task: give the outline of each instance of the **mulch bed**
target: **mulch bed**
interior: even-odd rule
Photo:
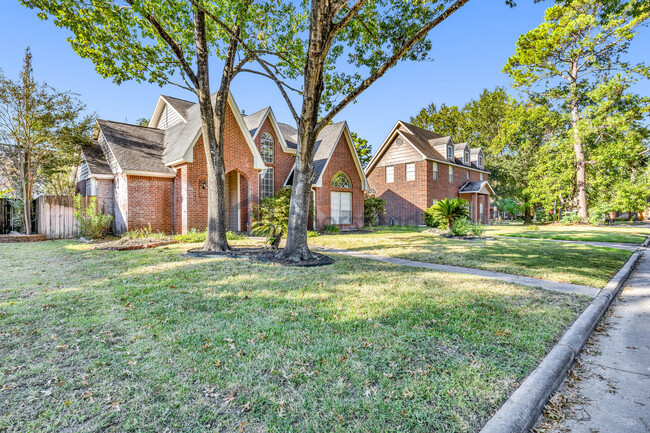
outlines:
[[[255,260],[265,263],[271,263],[282,266],[303,267],[311,267],[335,264],[335,260],[326,255],[318,253],[312,251],[313,258],[309,260],[297,262],[290,261],[278,258],[277,255],[280,250],[275,250],[265,247],[232,247],[232,251],[220,252],[206,252],[199,249],[188,250],[187,255],[194,257],[214,258],[215,257],[240,258]]]
[[[43,234],[28,235],[20,234],[8,234],[6,235],[0,235],[0,243],[16,243],[31,242],[35,242],[46,241],[46,236]]]
[[[119,239],[119,240],[104,242],[95,247],[95,249],[113,251],[126,251],[153,248],[166,245],[178,243],[178,241],[171,239],[157,239],[153,240],[149,239]]]

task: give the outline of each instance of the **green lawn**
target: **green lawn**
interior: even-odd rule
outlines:
[[[88,245],[67,241],[26,244],[0,244],[0,363],[3,371],[0,392],[0,431],[202,432],[206,431],[287,432],[474,432],[535,366],[589,301],[586,297],[542,291],[468,276],[427,271],[343,257],[331,266],[316,268],[289,268],[243,260],[188,258],[181,253],[197,244],[123,252],[90,250]]]
[[[509,223],[511,224],[485,226],[487,230],[485,234],[503,236],[566,240],[587,241],[610,242],[632,243],[639,244],[643,242],[650,233],[650,226],[644,225],[608,226],[597,226],[599,227],[576,225],[572,226],[552,225],[538,225],[539,230],[529,230],[521,223]]]
[[[413,227],[409,229],[401,228],[397,229],[387,228],[371,233],[359,233],[322,236],[309,239],[310,244],[345,249],[426,262],[461,266],[539,278],[554,281],[585,285],[602,288],[618,271],[631,255],[632,252],[614,249],[572,244],[553,243],[527,239],[515,239],[504,237],[493,240],[468,240],[452,239],[421,233],[421,228]]]

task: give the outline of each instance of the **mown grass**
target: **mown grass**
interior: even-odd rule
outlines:
[[[0,362],[3,371],[0,401],[0,431],[195,432],[211,431],[282,432],[474,432],[531,370],[588,302],[587,298],[515,286],[468,276],[433,272],[338,256],[333,266],[303,269],[282,267],[243,260],[190,258],[182,254],[197,243],[125,252],[90,250],[91,246],[65,241],[0,246]]]
[[[553,225],[538,225],[539,230],[529,230],[521,223],[513,223],[509,224],[485,226],[487,235],[549,239],[583,241],[632,243],[639,244],[643,242],[650,233],[650,227],[632,224],[624,226],[597,226],[575,225],[571,226]]]
[[[420,228],[413,228],[409,230],[402,228],[398,230],[384,229],[371,233],[357,233],[322,236],[308,240],[313,245],[345,249],[426,262],[467,267],[533,277],[554,281],[598,287],[603,287],[616,273],[630,256],[632,252],[607,248],[573,244],[550,243],[538,240],[502,238],[495,239],[467,240],[448,238],[422,233]]]

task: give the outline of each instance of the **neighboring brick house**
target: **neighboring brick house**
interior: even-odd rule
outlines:
[[[92,144],[82,149],[83,164],[76,170],[77,191],[84,195],[97,195],[100,208],[114,216],[114,233],[150,226],[153,231],[184,233],[193,228],[203,230],[207,227],[207,170],[198,104],[161,95],[148,126],[138,126],[104,120],[96,120]],[[233,97],[229,94],[224,136],[224,158],[226,170],[226,223],[229,230],[246,231],[251,229],[253,207],[261,198],[269,196],[292,183],[297,137],[296,129],[286,124],[278,123],[270,106],[246,117],[239,111]],[[346,121],[324,127],[317,138],[315,162],[316,179],[313,184],[314,215],[310,219],[310,227],[320,229],[327,224],[335,224],[343,228],[358,228],[363,226],[363,201],[368,185],[360,163]]]
[[[377,196],[386,200],[386,214],[381,219],[381,224],[418,225],[424,224],[424,211],[438,200],[450,197],[460,197],[470,202],[470,214],[473,221],[489,222],[490,197],[494,193],[488,182],[489,173],[484,166],[484,156],[481,148],[470,148],[467,143],[454,143],[451,137],[446,137],[399,120],[368,165],[365,171],[370,186]]]

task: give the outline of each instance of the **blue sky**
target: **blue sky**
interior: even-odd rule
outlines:
[[[510,9],[503,0],[472,0],[430,34],[433,43],[432,62],[401,62],[361,95],[355,104],[349,105],[335,120],[347,120],[351,129],[369,141],[375,151],[397,120],[407,120],[429,102],[462,105],[479,94],[485,88],[493,88],[498,85],[508,86],[509,78],[500,72],[507,59],[513,53],[518,36],[542,22],[544,11],[552,2],[533,4],[532,0],[519,0],[519,6]],[[17,0],[4,0],[0,6],[0,40],[4,41],[0,55],[0,68],[8,77],[17,78],[26,45],[32,48],[36,79],[47,82],[58,90],[71,90],[79,94],[89,111],[97,113],[100,118],[132,122],[141,117],[149,118],[154,108],[158,95],[162,93],[194,101],[196,95],[173,86],[161,88],[155,85],[130,82],[119,86],[97,74],[91,61],[76,56],[66,40],[69,34],[66,30],[55,27],[51,21],[40,21],[36,16],[36,11],[21,6]],[[272,106],[279,121],[292,123],[292,118],[274,84],[259,76],[240,74],[233,83],[232,91],[240,108],[251,113],[268,105]],[[629,58],[634,61],[647,61],[650,50],[650,29],[643,29],[632,45]],[[635,87],[638,93],[650,96],[650,83],[645,82]],[[218,83],[219,74],[213,73],[211,77],[215,88]],[[219,71],[218,65],[213,63],[213,71]]]

